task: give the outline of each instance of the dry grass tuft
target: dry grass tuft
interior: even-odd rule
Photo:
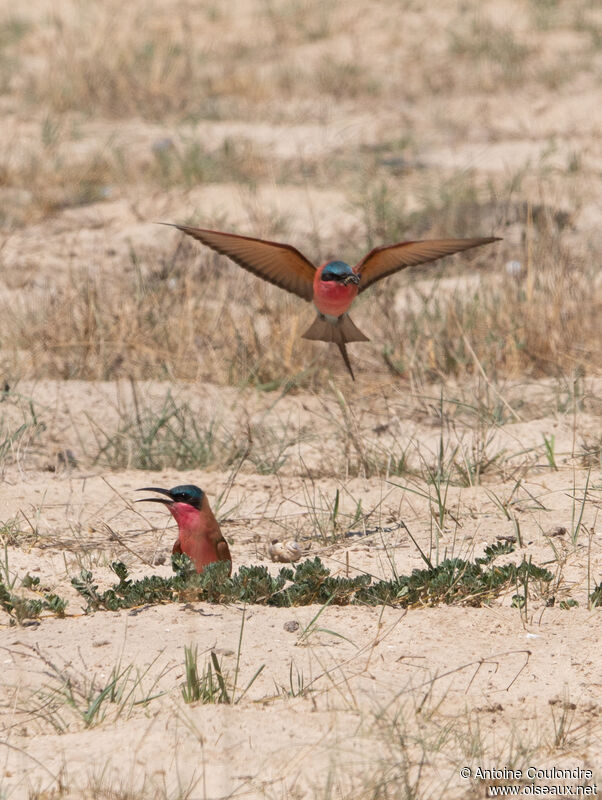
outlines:
[[[188,269],[180,262],[172,269],[157,269],[145,277],[135,269],[117,276],[89,274],[45,297],[41,308],[37,301],[7,308],[7,327],[0,336],[15,345],[13,368],[41,376],[103,380],[124,376],[138,378],[152,377],[190,380],[201,378],[221,383],[250,384],[268,388],[291,381],[291,375],[308,367],[308,353],[301,354],[294,335],[300,331],[300,309],[291,310],[287,299],[270,297],[270,315],[266,314],[265,287],[255,282],[243,307],[245,293],[244,281],[233,279],[240,287],[231,303],[229,280],[209,274],[206,263],[200,271],[187,261]],[[27,351],[27,363],[21,362],[17,351]]]
[[[425,293],[415,288],[408,294],[403,315],[391,307],[383,287],[377,300],[389,336],[384,338],[383,356],[393,373],[426,381],[451,375],[458,377],[481,372],[493,379],[523,375],[537,376],[571,374],[581,375],[600,369],[602,362],[594,344],[599,330],[600,290],[596,288],[595,271],[589,259],[578,259],[554,237],[539,241],[517,266],[518,275],[509,274],[502,265],[499,272],[451,289]]]
[[[20,79],[20,91],[33,102],[42,102],[57,114],[74,111],[109,117],[137,115],[149,119],[160,119],[164,114],[206,113],[211,101],[211,83],[208,66],[209,57],[204,47],[199,45],[192,34],[186,14],[178,19],[167,13],[157,14],[153,5],[125,7],[115,2],[82,4],[67,4],[24,40],[24,55],[30,67]],[[26,58],[34,46],[38,55],[38,64],[52,67],[39,69]]]

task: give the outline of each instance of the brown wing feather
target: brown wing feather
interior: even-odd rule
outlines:
[[[219,561],[225,561],[230,562],[229,575],[231,575],[232,569],[232,561],[231,556],[228,545],[225,539],[222,538],[216,545],[216,549],[217,557]]]
[[[216,543],[216,551],[219,561],[232,561],[231,556],[228,545],[225,539],[222,539]]]
[[[313,283],[316,267],[293,246],[239,235],[180,225],[175,225],[176,228],[198,240],[215,251],[228,257],[240,266],[267,281],[308,301],[313,299]]]
[[[449,239],[435,240],[409,241],[375,248],[366,255],[353,270],[361,275],[359,292],[364,291],[370,285],[383,278],[407,267],[436,260],[444,256],[496,241],[499,237],[487,237],[485,238]]]

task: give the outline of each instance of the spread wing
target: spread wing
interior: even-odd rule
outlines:
[[[308,301],[313,299],[313,282],[316,269],[294,246],[238,235],[175,224],[176,228],[198,240],[217,252],[228,257],[240,266],[267,281]]]
[[[409,241],[375,248],[366,255],[353,270],[362,276],[358,292],[363,291],[371,285],[383,278],[407,267],[436,260],[444,256],[496,241],[499,237],[489,237],[485,238],[447,239],[435,240]]]

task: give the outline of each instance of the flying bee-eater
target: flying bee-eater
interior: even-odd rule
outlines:
[[[153,491],[165,496],[163,497],[144,498],[135,502],[157,502],[166,505],[176,521],[179,531],[178,537],[173,546],[172,553],[182,553],[190,557],[199,574],[207,564],[222,561],[230,562],[229,575],[231,571],[231,557],[228,545],[222,534],[218,523],[211,509],[206,495],[203,490],[194,485],[180,485],[169,490],[155,487],[145,487],[137,491]]]
[[[201,242],[215,251],[228,257],[238,265],[269,282],[314,304],[319,314],[302,338],[335,343],[353,380],[354,376],[346,349],[346,343],[369,340],[350,319],[348,312],[356,296],[378,281],[407,267],[436,260],[441,257],[497,241],[497,237],[406,241],[374,248],[353,267],[340,260],[329,260],[317,268],[298,250],[290,245],[239,235],[181,225],[173,226]]]

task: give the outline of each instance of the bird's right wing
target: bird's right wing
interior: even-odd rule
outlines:
[[[181,225],[174,225],[182,232],[193,237],[217,252],[226,256],[245,269],[271,283],[308,301],[313,299],[313,282],[316,269],[294,246],[239,235]]]

